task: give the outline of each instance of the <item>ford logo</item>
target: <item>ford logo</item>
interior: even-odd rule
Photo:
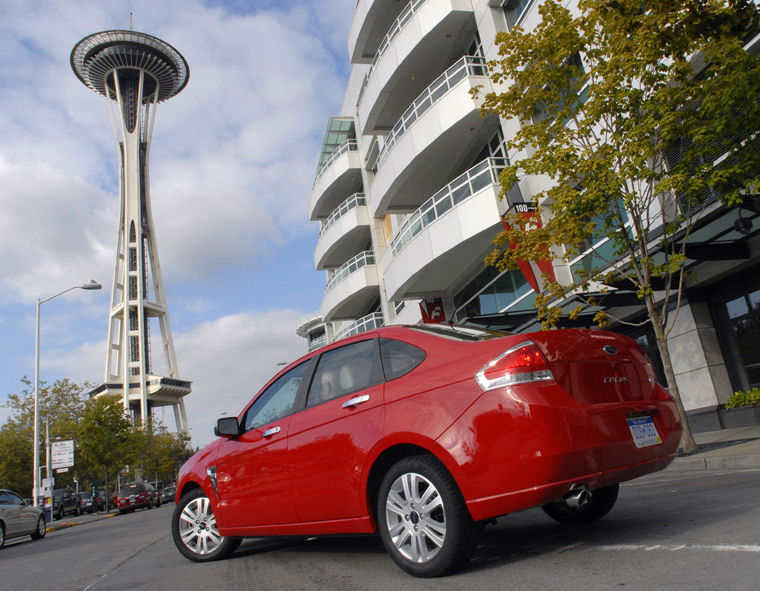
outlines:
[[[606,345],[602,348],[604,352],[610,355],[615,355],[619,352],[618,351],[614,346],[610,345]]]

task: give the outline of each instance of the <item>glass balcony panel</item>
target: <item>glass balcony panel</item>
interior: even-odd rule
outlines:
[[[472,194],[468,183],[465,183],[451,190],[451,194],[454,204],[458,204]]]
[[[488,185],[492,184],[491,177],[488,171],[484,171],[471,179],[472,192],[473,194],[479,191]]]
[[[449,210],[453,207],[451,197],[447,195],[446,197],[437,203],[435,209],[436,217],[439,217]]]

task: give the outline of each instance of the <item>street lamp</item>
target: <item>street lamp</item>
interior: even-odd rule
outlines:
[[[39,373],[40,363],[40,305],[74,289],[93,290],[100,290],[103,286],[91,279],[89,283],[74,286],[46,298],[42,299],[38,298],[36,304],[36,331],[35,354],[34,409],[33,459],[34,478],[33,481],[33,502],[34,506],[38,506],[39,500],[40,478],[39,453],[39,429],[38,404],[40,381]],[[50,466],[48,466],[48,479],[50,476]]]

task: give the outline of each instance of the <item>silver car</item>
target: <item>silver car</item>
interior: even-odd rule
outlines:
[[[29,505],[17,494],[8,490],[0,489],[0,549],[4,546],[6,540],[22,536],[29,535],[34,539],[44,538],[46,531],[46,524],[44,515],[40,509]]]

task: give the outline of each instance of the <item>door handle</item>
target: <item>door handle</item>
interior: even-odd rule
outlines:
[[[281,427],[277,426],[266,430],[262,435],[262,438],[266,438],[276,434],[276,433],[280,432],[280,428]]]
[[[352,398],[344,403],[343,402],[342,408],[347,408],[356,406],[369,400],[369,395],[365,394]]]

